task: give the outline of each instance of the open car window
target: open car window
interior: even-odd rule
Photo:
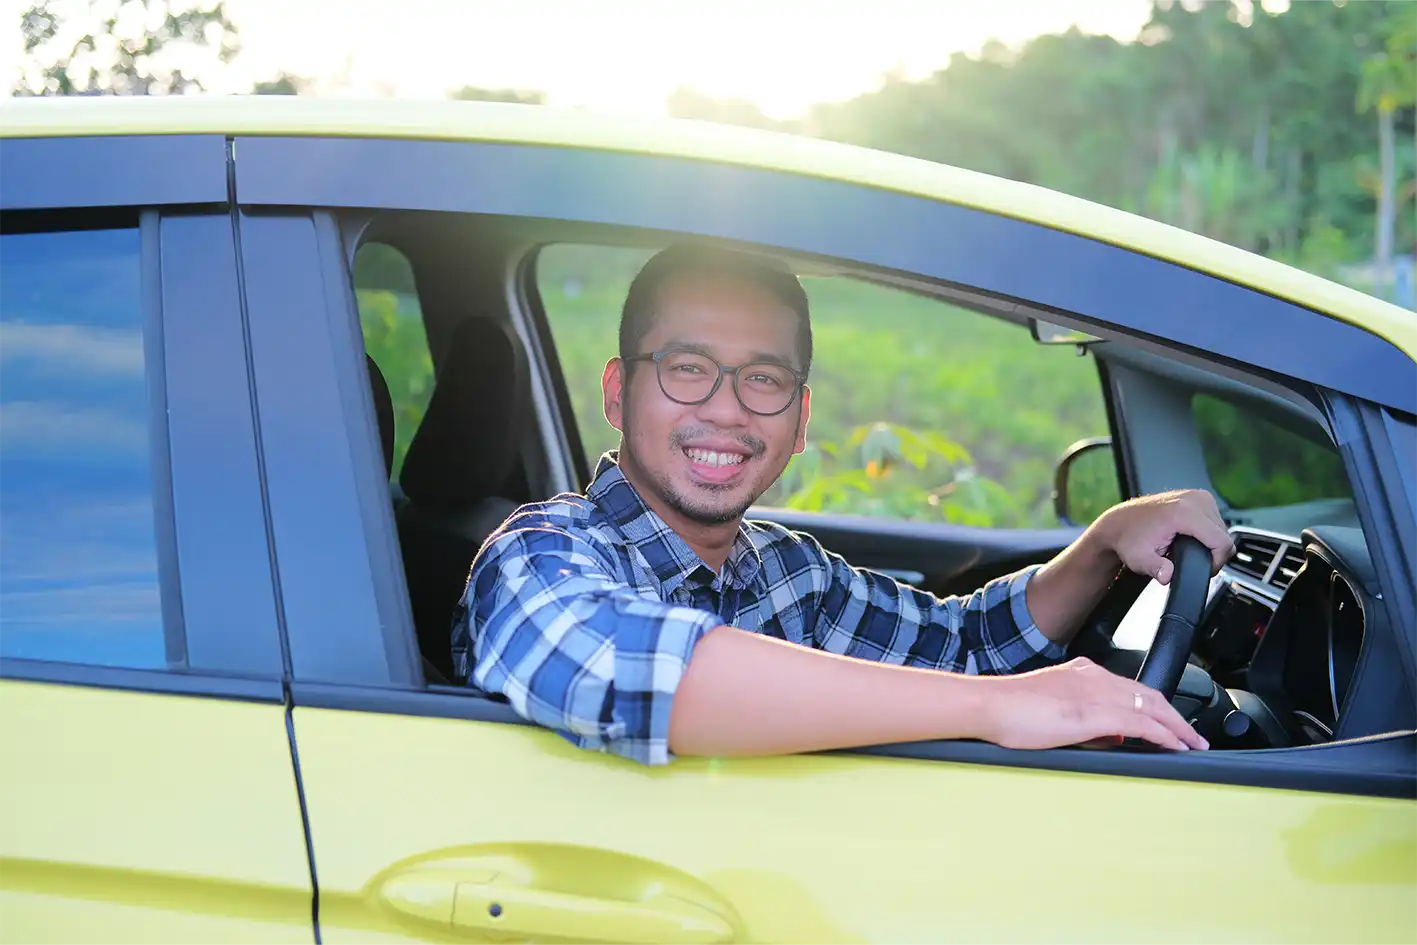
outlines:
[[[996,528],[1055,528],[1059,523],[1050,498],[1056,461],[1071,443],[1109,433],[1095,360],[1076,356],[1072,347],[1038,345],[1025,327],[915,293],[846,276],[802,274],[811,307],[815,351],[809,381],[813,396],[807,448],[759,501],[759,507]],[[589,463],[619,441],[602,414],[600,376],[607,360],[615,356],[620,308],[632,278],[653,250],[562,244],[542,248],[536,261],[538,286]]]

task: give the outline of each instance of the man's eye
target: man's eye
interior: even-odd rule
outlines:
[[[700,365],[689,363],[681,363],[683,364],[672,365],[671,369],[678,373],[704,373]]]
[[[749,377],[750,383],[771,388],[780,388],[782,385],[782,379],[776,376],[768,374],[754,374]]]

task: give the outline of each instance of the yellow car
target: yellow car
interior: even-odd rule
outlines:
[[[0,939],[7,941],[607,942],[1410,941],[1417,939],[1417,315],[1205,238],[1037,188],[873,151],[772,134],[513,106],[172,98],[9,102],[0,108]],[[844,339],[909,307],[911,370],[966,371],[965,329],[1006,335],[1029,374],[985,395],[1052,436],[1065,423],[1049,371],[1087,372],[1100,429],[1057,464],[1056,512],[1009,527],[897,516],[884,505],[835,512],[798,497],[754,512],[811,533],[853,561],[946,593],[1049,557],[1079,532],[1100,478],[1123,497],[1177,487],[1212,488],[1232,526],[1240,554],[1195,597],[1196,629],[1172,698],[1215,747],[1187,754],[1077,748],[1024,753],[977,742],[937,742],[767,759],[679,759],[659,769],[581,750],[451,677],[448,616],[482,537],[515,504],[585,487],[596,392],[579,369],[619,301],[601,288],[628,257],[686,237],[755,247],[871,300],[832,324]],[[1130,673],[1177,602],[1155,587],[1122,579],[1075,646]],[[1288,484],[1279,501],[1237,495],[1217,465],[1257,463]],[[884,370],[867,342],[849,342],[850,363],[820,365],[821,379]],[[834,393],[840,411],[875,409]]]

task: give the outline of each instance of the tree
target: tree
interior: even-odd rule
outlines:
[[[545,94],[539,91],[529,91],[510,89],[487,89],[468,85],[451,92],[448,97],[455,100],[478,101],[541,105],[545,104]]]
[[[86,94],[177,94],[204,89],[198,73],[230,62],[239,50],[237,29],[227,17],[223,1],[209,7],[182,6],[178,0],[91,0],[77,18],[65,19],[54,0],[43,0],[20,16],[26,59],[14,91],[18,94],[59,95]]]
[[[263,95],[280,95],[295,96],[312,94],[313,84],[310,79],[282,71],[275,79],[259,81],[253,86],[252,94]]]
[[[783,125],[769,118],[753,103],[740,99],[714,99],[689,88],[681,87],[672,93],[666,103],[670,115],[674,117],[702,120],[773,130],[779,130]]]
[[[1356,100],[1360,112],[1376,111],[1378,120],[1379,170],[1374,264],[1381,280],[1387,284],[1392,268],[1397,205],[1399,198],[1396,164],[1395,123],[1398,110],[1417,104],[1417,5],[1406,4],[1401,15],[1394,16],[1385,25],[1383,46],[1367,57],[1362,66],[1362,83]],[[1417,135],[1414,139],[1414,156],[1417,156]]]

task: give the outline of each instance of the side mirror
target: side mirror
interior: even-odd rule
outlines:
[[[1059,522],[1066,526],[1087,526],[1109,508],[1122,501],[1111,440],[1111,436],[1079,440],[1071,445],[1065,452],[1056,466],[1053,496],[1054,509]]]

